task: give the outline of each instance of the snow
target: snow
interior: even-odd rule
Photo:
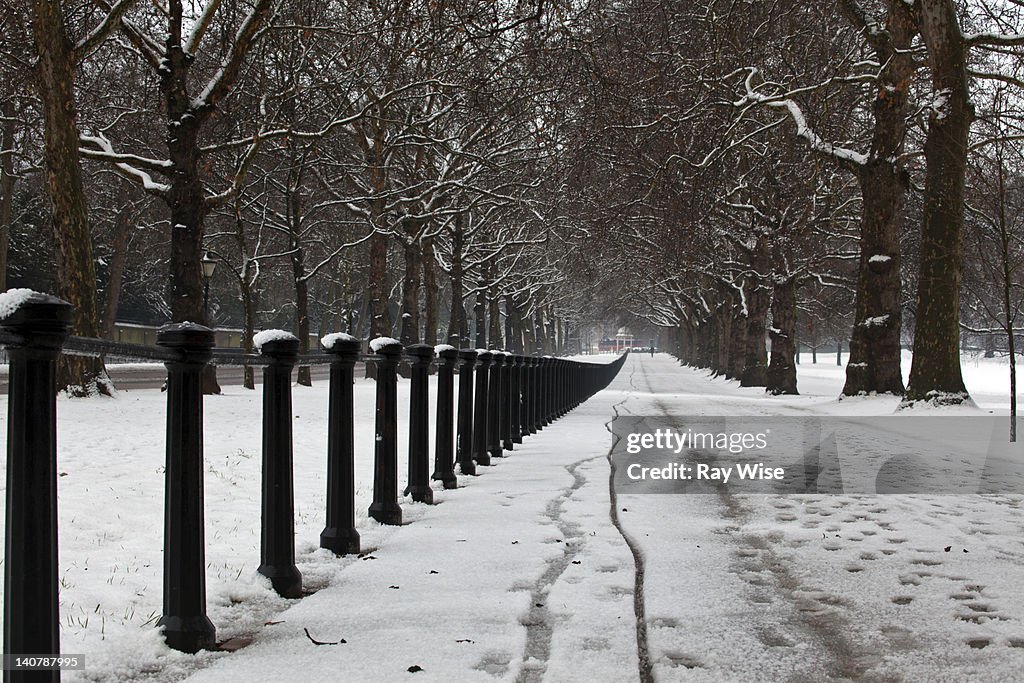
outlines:
[[[887,255],[876,254],[871,256],[868,260],[871,263],[884,263],[890,261],[891,257]]]
[[[340,341],[352,342],[353,341],[360,341],[355,337],[346,333],[333,333],[323,336],[320,341],[321,345],[324,349],[333,349],[336,343]]]
[[[934,93],[932,101],[928,106],[932,109],[937,119],[942,120],[948,115],[947,106],[953,91],[948,89],[944,89]]]
[[[12,288],[0,294],[0,319],[6,319],[12,315],[24,304],[30,300],[33,296],[39,294],[33,290],[25,288]]]
[[[258,353],[262,352],[262,346],[269,342],[287,340],[298,340],[292,333],[278,329],[271,329],[258,332],[253,338],[253,343]]]
[[[866,327],[880,326],[884,326],[888,321],[890,316],[888,314],[880,316],[869,317],[859,323]]]
[[[370,348],[373,353],[379,353],[383,347],[401,343],[397,340],[390,337],[379,337],[370,341]]]
[[[101,134],[93,135],[80,134],[80,141],[92,143],[100,150],[101,158],[113,160],[123,160],[115,162],[115,166],[125,174],[140,182],[146,191],[161,194],[168,192],[171,188],[168,184],[156,182],[149,173],[126,162],[131,161],[145,164],[151,167],[160,169],[165,172],[170,171],[174,166],[169,160],[161,160],[149,159],[128,154],[117,154],[109,140]]]
[[[609,492],[609,423],[615,415],[846,416],[892,414],[900,400],[889,396],[835,400],[845,377],[833,354],[819,353],[816,365],[805,352],[798,368],[801,396],[776,397],[677,363],[665,354],[631,354],[611,386],[471,478],[459,475],[459,490],[434,489],[437,506],[402,502],[406,526],[382,527],[365,516],[372,495],[375,382],[355,380],[356,514],[364,555],[339,558],[317,547],[324,520],[328,383],[293,390],[296,560],[310,594],[300,600],[281,600],[258,573],[260,540],[260,430],[261,394],[229,386],[204,402],[206,551],[209,612],[221,640],[247,635],[254,643],[236,652],[179,653],[166,649],[153,626],[161,610],[165,394],[140,389],[104,401],[57,398],[62,650],[86,655],[87,671],[63,673],[63,681],[219,682],[303,679],[312,682],[343,680],[406,680],[413,665],[423,668],[414,678],[426,681],[635,681],[638,665],[634,603],[640,585],[650,664],[658,681],[889,680],[1017,680],[1024,661],[1024,595],[1022,495],[745,495],[726,490],[709,494],[667,495]],[[1006,359],[967,356],[963,365],[966,383],[981,410],[1006,415]],[[398,380],[400,489],[405,486],[409,381]],[[347,640],[336,646],[315,646],[303,631],[320,641]],[[610,362],[615,356],[585,357],[585,361]],[[643,580],[636,582],[635,562],[643,564]],[[614,508],[621,531],[608,518]]]
[[[439,354],[446,351],[453,351],[458,350],[454,346],[447,344],[439,344],[434,347],[435,354]]]

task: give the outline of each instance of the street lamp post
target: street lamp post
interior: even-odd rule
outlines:
[[[217,266],[217,262],[209,251],[206,251],[201,260],[202,275],[204,280],[204,315],[206,319],[206,325],[213,330],[210,318],[209,309],[209,292],[210,282]],[[220,394],[221,390],[216,375],[216,367],[211,363],[204,368],[202,376],[203,394]]]
[[[204,280],[204,313],[207,319],[207,324],[210,323],[208,306],[209,296],[209,288],[212,277],[216,269],[217,263],[208,250],[201,259],[202,273]]]

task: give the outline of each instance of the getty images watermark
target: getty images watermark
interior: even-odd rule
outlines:
[[[671,416],[667,417],[617,417],[612,424],[615,440],[612,455],[616,490],[626,493],[713,493],[725,490],[741,493],[934,494],[1024,493],[1024,448],[1007,442],[1006,417],[972,416],[936,417],[896,416],[872,417],[795,417]]]

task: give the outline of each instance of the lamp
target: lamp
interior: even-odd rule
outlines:
[[[210,252],[206,251],[201,261],[203,276],[207,281],[212,278],[217,266],[217,261],[212,257]]]

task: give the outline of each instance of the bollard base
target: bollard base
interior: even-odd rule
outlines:
[[[290,566],[278,567],[262,565],[258,569],[258,573],[271,579],[272,588],[282,597],[292,599],[302,598],[302,581],[300,572],[294,565]]]
[[[522,444],[523,442],[523,436],[521,435],[516,435],[512,437],[512,443],[515,444]]]
[[[475,456],[476,466],[492,466],[490,453],[484,453],[478,454]]]
[[[503,450],[508,451],[512,451],[514,448],[514,443],[511,439],[507,439],[503,441],[502,446]]]
[[[505,456],[502,447],[498,446],[491,449],[489,454],[491,458],[504,458]]]
[[[476,468],[476,464],[473,460],[468,462],[462,462],[458,463],[461,474],[469,476],[478,476]]]
[[[325,528],[320,535],[320,547],[331,551],[340,556],[351,554],[358,554],[360,551],[360,537],[358,532],[353,528],[344,529],[334,528]]]
[[[168,647],[185,653],[195,653],[201,650],[211,650],[216,648],[216,630],[213,624],[206,615],[198,615],[190,617],[181,617],[165,615],[157,622],[157,627],[163,627],[164,638]]]
[[[428,483],[427,485],[408,485],[402,494],[406,496],[410,496],[414,502],[433,504],[433,491]]]
[[[397,502],[373,502],[368,509],[368,516],[382,524],[398,526],[402,524],[402,510],[400,506]]]
[[[430,479],[442,482],[444,489],[457,489],[458,487],[457,479],[453,471],[447,474],[435,472]]]

